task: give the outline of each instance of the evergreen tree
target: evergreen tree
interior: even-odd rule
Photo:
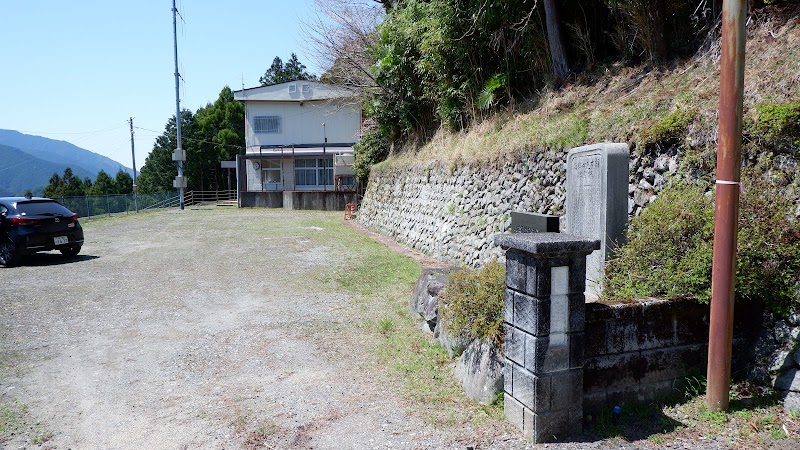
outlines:
[[[265,73],[259,80],[262,86],[266,86],[290,81],[301,80],[317,80],[316,75],[311,74],[306,71],[306,66],[300,62],[295,53],[292,53],[288,61],[284,64],[281,58],[277,56],[273,60],[272,64]]]
[[[44,196],[52,198],[76,196],[81,196],[86,195],[83,183],[80,178],[74,175],[71,168],[67,167],[64,171],[63,176],[60,176],[56,173],[54,173],[50,180],[48,185],[44,189]]]
[[[133,189],[133,180],[131,175],[125,171],[124,172],[121,168],[117,173],[114,179],[114,188],[113,193],[118,194],[127,194],[132,193]]]
[[[187,110],[183,110],[182,131],[182,145],[188,155],[184,167],[184,173],[188,180],[188,189],[193,190],[215,190],[222,189],[224,174],[220,169],[220,162],[235,159],[236,155],[243,152],[245,144],[244,127],[245,118],[244,107],[240,102],[235,101],[232,90],[226,86],[221,91],[216,101],[198,109],[196,113]],[[176,145],[174,115],[168,122],[163,134],[157,138],[153,149],[146,159],[138,180],[139,190],[143,193],[153,193],[173,190],[172,182],[177,173],[176,164],[172,159],[172,153]]]
[[[93,195],[97,196],[110,194],[114,193],[114,180],[104,171],[101,169],[89,191],[89,195]]]

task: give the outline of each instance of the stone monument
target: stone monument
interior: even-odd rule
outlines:
[[[602,271],[604,263],[615,247],[623,243],[628,214],[629,151],[627,143],[602,143],[573,148],[567,155],[566,212],[566,233],[588,239],[597,239],[601,243],[599,252],[595,252],[587,257],[586,268],[586,296],[589,301],[597,299],[601,291]]]

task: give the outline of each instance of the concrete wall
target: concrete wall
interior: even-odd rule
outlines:
[[[315,191],[311,192],[303,191],[283,191],[283,207],[287,209],[304,210],[344,211],[346,203],[356,202],[356,194],[353,192],[323,192]]]
[[[652,401],[678,392],[685,376],[693,374],[704,376],[707,364],[709,307],[690,299],[672,301],[649,299],[633,302],[616,304],[586,303],[585,326],[583,405],[585,412],[610,411],[613,406],[634,402]],[[757,305],[737,304],[735,332],[733,374],[746,374],[752,361],[750,348],[761,325],[760,318],[763,310]]]
[[[280,208],[283,208],[283,192],[239,192],[240,200],[240,207]]]
[[[240,192],[240,207],[247,207],[274,208],[282,208],[300,210],[344,211],[346,204],[357,200],[355,192],[337,192],[331,191],[327,192],[291,191],[277,192]]]
[[[358,141],[360,136],[361,112],[359,108],[341,101],[335,102],[324,101],[290,102],[279,102],[247,101],[245,104],[247,117],[245,126],[248,151],[257,151],[261,145],[281,145],[323,143],[325,136],[322,123],[325,123],[325,132],[330,143],[348,143]],[[280,116],[282,124],[281,133],[257,133],[253,132],[254,120],[258,116]]]

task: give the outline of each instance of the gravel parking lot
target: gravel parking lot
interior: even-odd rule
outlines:
[[[69,261],[56,252],[30,256],[19,268],[0,268],[0,403],[11,426],[0,438],[0,446],[11,448],[352,448],[463,448],[470,430],[438,430],[414,414],[393,383],[374,377],[375,365],[360,343],[367,338],[351,298],[324,281],[331,268],[344,263],[344,252],[323,224],[339,221],[339,215],[225,208],[161,212],[84,222],[87,242],[79,258]],[[355,233],[340,225],[336,232]]]
[[[430,371],[408,368],[416,392],[396,372],[398,354],[382,350],[416,352],[429,342],[406,317],[414,264],[342,224],[340,213],[215,208],[186,209],[84,221],[87,242],[79,258],[67,260],[55,252],[28,257],[19,268],[0,268],[0,448],[73,449],[368,449],[522,449],[660,448],[659,439],[583,438],[562,444],[530,445],[501,418],[486,415],[484,410],[458,393],[426,396],[425,389],[438,392],[448,383],[450,361],[434,360],[442,370],[430,380],[418,378]],[[672,448],[726,449],[728,440],[715,441],[689,430],[668,440]],[[410,344],[381,331],[382,326],[416,337]],[[759,448],[783,448],[783,440]],[[393,269],[383,266],[389,261],[403,263]]]

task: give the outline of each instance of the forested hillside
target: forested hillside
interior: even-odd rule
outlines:
[[[524,151],[531,148],[559,148],[606,140],[621,140],[646,145],[663,145],[662,138],[682,140],[688,131],[700,147],[714,140],[717,100],[720,21],[720,1],[644,2],[639,0],[466,2],[450,0],[384,2],[386,15],[373,34],[366,33],[361,61],[371,62],[360,79],[365,98],[365,113],[373,125],[359,148],[358,169],[365,181],[370,165],[387,157],[390,152],[402,159],[423,150],[417,160],[495,158],[497,153]],[[792,117],[800,108],[797,32],[798,2],[751,2],[745,108],[750,125],[765,120],[767,112],[781,107]]]
[[[604,295],[611,299],[688,296],[707,301],[710,282],[719,90],[720,33],[718,11],[712,2],[647,2],[651,9],[632,9],[638,2],[564,2],[558,7],[596,5],[588,24],[606,9],[612,15],[599,37],[581,41],[568,22],[559,21],[566,50],[569,72],[559,80],[551,49],[539,68],[518,69],[517,76],[528,75],[527,82],[501,77],[500,90],[484,64],[472,66],[468,47],[454,52],[443,42],[460,42],[491,27],[463,28],[492,11],[493,4],[477,5],[473,14],[457,20],[461,31],[432,46],[429,41],[448,29],[443,22],[425,26],[437,16],[436,4],[456,13],[466,6],[443,0],[429,2],[401,1],[390,7],[372,49],[382,56],[373,72],[424,91],[408,97],[390,95],[411,90],[386,88],[376,76],[377,89],[367,94],[369,105],[380,106],[378,114],[368,109],[375,126],[359,145],[362,179],[372,170],[359,221],[415,247],[464,265],[476,265],[493,257],[492,235],[507,230],[509,211],[531,211],[564,215],[567,152],[574,147],[603,141],[626,142],[631,149],[629,183],[627,243],[616,250],[606,275]],[[737,298],[763,302],[779,313],[800,306],[800,167],[797,156],[800,149],[800,2],[773,2],[749,11],[744,85],[742,190],[738,240]],[[545,12],[538,10],[539,20],[512,21],[470,44],[489,53],[481,42],[508,36],[509,23],[536,27],[547,43],[529,50],[552,48]],[[460,62],[470,68],[458,86],[449,84],[455,75],[440,80],[438,73]],[[434,92],[442,88],[455,95],[459,121],[448,120],[443,96]],[[656,21],[643,21],[663,8],[670,10],[666,31],[660,32]],[[637,32],[626,41],[628,54],[611,37],[626,30]],[[524,53],[514,53],[506,67],[531,63]],[[672,36],[664,49],[645,37],[654,34]],[[381,116],[388,111],[402,115]]]
[[[48,161],[57,164],[62,168],[54,172],[61,172],[64,167],[71,167],[77,172],[93,177],[102,170],[108,173],[115,173],[121,169],[132,174],[132,170],[120,163],[109,158],[92,152],[65,141],[25,134],[17,131],[0,129],[0,144],[16,148],[41,160]]]
[[[19,149],[4,145],[0,145],[0,183],[0,196],[12,196],[21,195],[28,191],[41,196],[53,173],[61,173],[65,168],[65,164],[47,161],[36,157]],[[76,167],[75,174],[80,179],[92,176],[91,172],[85,169]]]

